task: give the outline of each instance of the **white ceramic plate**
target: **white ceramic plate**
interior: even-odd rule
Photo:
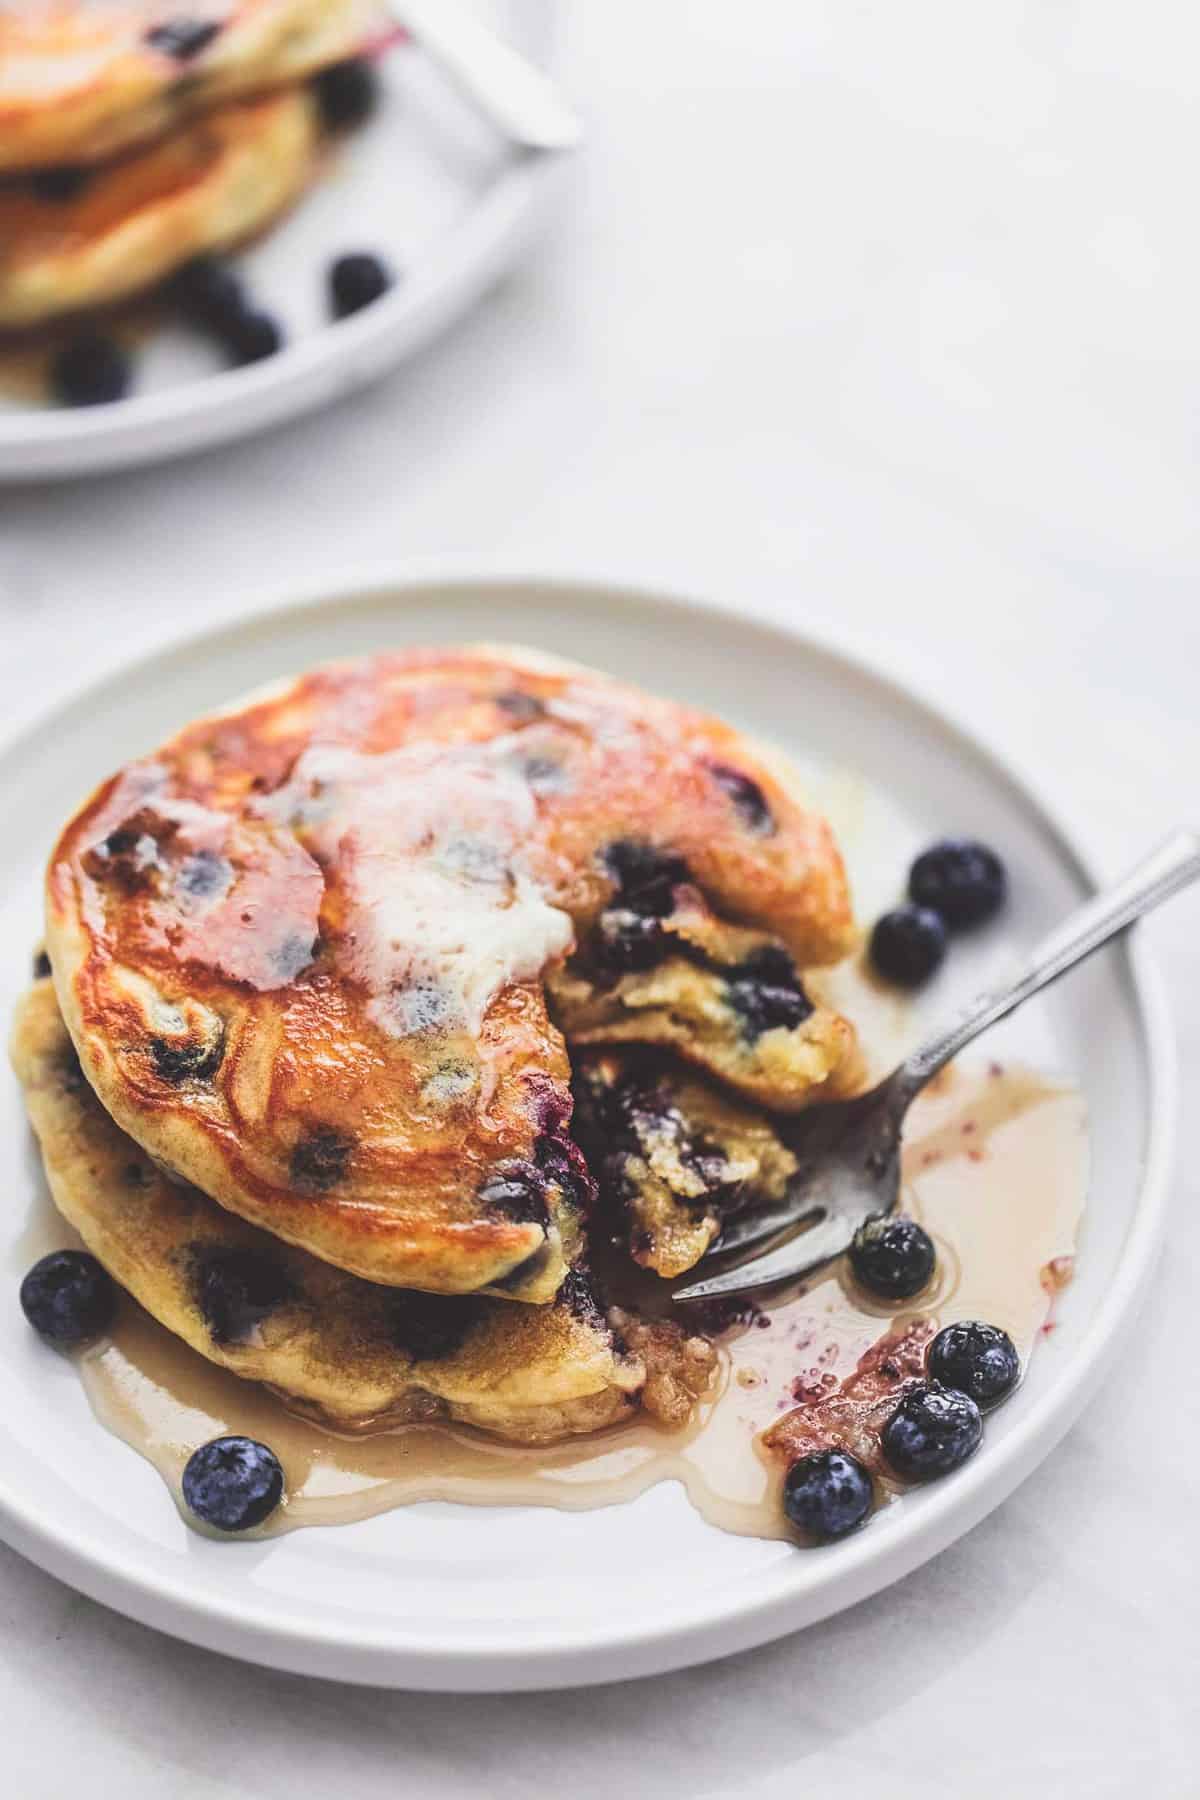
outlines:
[[[287,327],[288,345],[279,355],[245,369],[227,370],[213,345],[180,327],[157,330],[137,348],[137,391],[115,406],[63,410],[0,394],[0,481],[75,476],[156,460],[248,435],[349,394],[418,349],[465,311],[516,261],[567,167],[561,158],[522,156],[508,149],[465,107],[422,53],[402,44],[381,59],[382,104],[367,126],[350,137],[318,184],[279,225],[237,259],[253,295]],[[404,277],[385,298],[348,320],[330,324],[325,315],[325,273],[336,254],[367,249],[383,255]],[[548,62],[556,28],[553,0],[473,0],[508,41],[542,66]]]
[[[915,1568],[993,1509],[1054,1445],[1097,1384],[1148,1280],[1163,1221],[1173,1071],[1162,1004],[1136,945],[1107,950],[1005,1028],[996,1048],[1073,1073],[1091,1104],[1094,1170],[1077,1274],[1017,1396],[990,1422],[984,1450],[953,1478],[907,1495],[851,1540],[816,1552],[725,1535],[704,1524],[676,1485],[663,1485],[630,1504],[590,1513],[420,1505],[343,1529],[300,1531],[265,1543],[214,1543],[187,1530],[149,1466],[93,1422],[75,1374],[27,1330],[16,1301],[26,1203],[41,1181],[12,1080],[0,1077],[0,1189],[5,1195],[6,1286],[0,1290],[0,1531],[16,1548],[92,1596],[195,1643],[273,1665],[368,1683],[461,1690],[552,1687],[655,1672],[761,1643],[861,1599]],[[861,662],[802,635],[660,596],[571,583],[423,576],[260,614],[158,654],[92,688],[0,753],[0,814],[6,823],[0,1002],[5,1014],[27,977],[28,948],[38,934],[40,868],[57,826],[104,770],[149,747],[183,720],[268,679],[331,658],[415,640],[510,638],[565,653],[713,707],[791,749],[812,747],[886,785],[910,816],[915,837],[966,828],[1004,848],[1015,876],[1007,947],[1044,930],[1091,886],[1071,839],[1008,767],[942,714]],[[974,987],[980,973],[967,949],[955,956],[957,982]]]

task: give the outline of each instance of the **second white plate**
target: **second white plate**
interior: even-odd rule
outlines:
[[[0,394],[0,482],[78,476],[161,459],[249,435],[352,393],[422,347],[476,302],[521,254],[555,185],[568,173],[561,159],[513,153],[471,114],[421,53],[401,44],[381,59],[382,99],[376,114],[339,149],[329,171],[288,217],[237,259],[256,301],[282,321],[288,342],[278,355],[245,369],[225,370],[215,347],[193,333],[163,326],[138,347],[136,391],[118,404],[88,409],[60,409],[16,393]],[[325,315],[325,270],[337,254],[362,250],[379,254],[402,276],[391,292],[359,314],[331,325]],[[547,64],[556,31],[551,0],[476,0],[484,17],[534,63]]]

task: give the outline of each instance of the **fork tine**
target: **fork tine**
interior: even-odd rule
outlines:
[[[720,1236],[706,1253],[706,1258],[715,1259],[730,1252],[743,1250],[774,1237],[787,1228],[795,1227],[820,1217],[821,1208],[810,1205],[799,1211],[792,1202],[734,1220],[723,1228]]]
[[[854,1226],[843,1217],[832,1216],[798,1235],[780,1248],[754,1259],[743,1266],[674,1291],[672,1301],[684,1301],[747,1292],[790,1279],[797,1279],[844,1252],[852,1239]]]

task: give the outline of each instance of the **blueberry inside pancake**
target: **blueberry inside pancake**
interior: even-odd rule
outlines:
[[[198,722],[103,784],[64,829],[47,872],[47,940],[59,1002],[86,1077],[118,1125],[151,1156],[250,1225],[373,1284],[549,1304],[578,1260],[594,1183],[571,1135],[571,1061],[578,1051],[612,1042],[666,1048],[748,1098],[788,1111],[852,1078],[853,1028],[820,1003],[819,969],[843,957],[856,939],[842,864],[828,827],[720,720],[529,651],[484,647],[416,649],[316,670]]]
[[[797,1162],[765,1115],[652,1051],[597,1053],[579,1061],[575,1074],[576,1107],[574,1130],[585,1147],[598,1182],[603,1219],[612,1223],[636,1262],[668,1279],[696,1265],[719,1234],[724,1219],[743,1208],[782,1200]]]
[[[555,1015],[572,1044],[631,1043],[666,1047],[760,1103],[787,1110],[845,1091],[855,1079],[854,1036],[846,1020],[820,1005],[811,977],[802,976],[785,945],[772,935],[738,926],[714,914],[681,858],[657,853],[643,844],[619,843],[606,855],[614,891],[573,957],[547,979]]]
[[[706,1341],[670,1325],[610,1324],[585,1271],[573,1269],[552,1305],[519,1307],[500,1299],[402,1291],[363,1281],[264,1233],[219,1207],[193,1188],[168,1180],[112,1120],[79,1074],[50,981],[37,981],[18,1009],[11,1051],[56,1204],[110,1274],[163,1324],[211,1361],[277,1389],[291,1405],[341,1429],[362,1430],[443,1419],[465,1423],[517,1442],[542,1443],[606,1427],[642,1408],[665,1423],[680,1424],[712,1380],[716,1356]]]

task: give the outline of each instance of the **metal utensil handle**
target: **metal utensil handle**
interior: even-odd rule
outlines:
[[[402,24],[470,101],[512,142],[531,151],[558,151],[572,148],[580,141],[582,130],[579,119],[560,96],[551,81],[455,0],[397,0],[395,11]]]
[[[1117,884],[1086,902],[1033,951],[1024,970],[1012,983],[979,996],[956,1020],[929,1039],[902,1066],[900,1083],[906,1102],[942,1067],[974,1039],[1159,904],[1200,877],[1200,835],[1182,829],[1173,834]]]

